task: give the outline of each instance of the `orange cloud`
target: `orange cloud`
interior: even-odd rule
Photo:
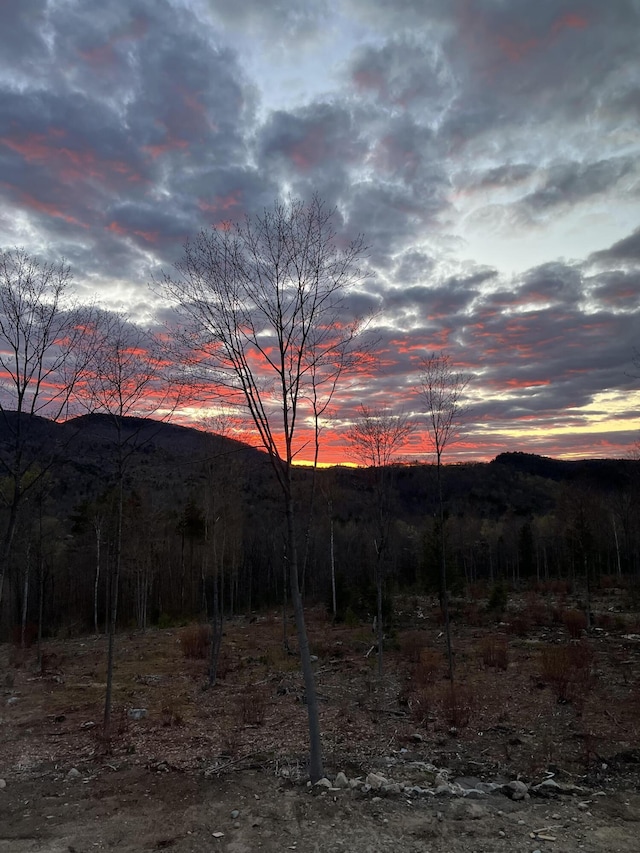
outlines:
[[[58,128],[49,128],[46,134],[27,134],[21,137],[0,136],[0,143],[21,156],[28,163],[42,164],[56,173],[61,180],[68,181],[84,180],[88,177],[107,183],[113,172],[127,176],[129,180],[140,181],[141,177],[134,172],[131,166],[122,161],[110,160],[100,160],[91,149],[82,150],[60,145],[60,140],[66,137],[66,132]]]
[[[160,237],[157,231],[144,231],[137,229],[128,229],[123,226],[114,220],[107,225],[107,230],[112,232],[121,236],[134,235],[149,243],[156,243]]]
[[[154,160],[163,155],[171,151],[187,149],[189,144],[187,140],[181,139],[172,139],[167,137],[165,142],[153,145],[142,146],[142,150],[146,152]]]
[[[21,190],[19,193],[19,198],[25,206],[46,214],[52,217],[62,219],[70,224],[87,229],[89,227],[86,223],[82,223],[77,219],[54,205],[35,198],[33,195]],[[2,184],[12,190],[11,185],[6,184]]]

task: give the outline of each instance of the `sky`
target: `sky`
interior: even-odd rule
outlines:
[[[173,0],[0,0],[0,249],[19,246],[44,259],[68,260],[78,296],[128,313],[142,323],[152,323],[156,305],[147,284],[181,258],[183,243],[202,228],[257,214],[286,194],[305,199],[315,192],[336,209],[340,226],[365,235],[373,273],[359,297],[374,312],[380,359],[377,370],[342,388],[339,406],[323,437],[324,461],[344,459],[344,429],[361,405],[413,413],[421,357],[443,349],[471,378],[463,435],[447,459],[488,459],[507,449],[567,458],[626,455],[640,436],[640,368],[633,368],[640,326],[640,0]],[[418,429],[403,452],[407,458],[424,458],[424,431]]]

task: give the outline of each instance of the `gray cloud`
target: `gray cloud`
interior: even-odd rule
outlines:
[[[594,253],[590,256],[590,260],[598,262],[610,263],[627,262],[637,263],[640,259],[640,228],[638,228],[632,234],[617,242],[607,249]]]
[[[640,12],[637,1],[549,0],[497,3],[492,0],[342,0],[337,5],[296,0],[233,2],[229,0],[144,0],[98,5],[72,0],[4,0],[0,14],[0,245],[20,243],[39,253],[68,257],[81,292],[127,303],[138,316],[149,313],[148,279],[178,259],[182,242],[202,228],[256,213],[287,192],[307,198],[314,190],[336,208],[341,240],[362,232],[370,248],[368,266],[375,274],[351,300],[349,316],[376,314],[371,333],[377,335],[380,367],[344,388],[344,411],[366,400],[408,404],[423,353],[448,347],[459,364],[479,375],[483,399],[473,403],[473,416],[487,426],[586,424],[578,409],[607,392],[631,393],[630,362],[637,346],[640,236],[628,211],[638,192],[640,59],[636,45]],[[342,65],[327,67],[324,94],[269,112],[267,87],[282,58],[331,44]],[[503,273],[501,251],[511,251],[505,230],[522,241],[536,233],[550,236],[530,269],[512,277]],[[472,257],[463,240],[479,226],[496,253],[488,267]],[[575,264],[557,260],[565,253],[559,238],[568,222],[585,236]],[[591,242],[600,222],[606,222],[611,246]],[[615,416],[625,425],[634,412],[621,410]]]

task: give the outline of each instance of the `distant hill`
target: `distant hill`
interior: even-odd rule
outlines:
[[[216,434],[153,419],[122,418],[122,433],[127,455],[127,487],[146,489],[161,502],[176,504],[214,474],[223,461],[233,459],[241,466],[246,503],[258,511],[261,499],[278,506],[279,496],[266,453],[245,443]],[[510,513],[523,517],[550,512],[554,507],[561,483],[581,485],[604,492],[627,487],[639,473],[640,463],[622,459],[559,460],[522,452],[504,452],[488,463],[468,463],[445,466],[445,497],[449,513],[495,519]],[[24,418],[20,425],[24,440],[24,458],[49,469],[58,486],[55,490],[61,512],[70,511],[74,504],[102,493],[112,485],[116,466],[117,431],[113,418],[104,414],[87,414],[60,424],[40,417]],[[435,468],[430,464],[392,466],[397,516],[416,524],[436,511]],[[335,509],[344,518],[366,515],[371,485],[368,470],[336,467],[317,471],[319,485],[331,481],[340,484],[340,498],[335,500]],[[0,459],[9,461],[18,423],[16,412],[0,413]],[[294,478],[303,490],[310,489],[312,470],[301,467],[295,469]]]

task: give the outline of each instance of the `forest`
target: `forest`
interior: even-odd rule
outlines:
[[[1,639],[33,643],[39,627],[45,637],[105,631],[116,550],[118,519],[118,450],[124,437],[128,448],[123,484],[120,587],[117,618],[119,629],[177,625],[210,618],[216,597],[224,617],[281,605],[287,598],[285,517],[268,454],[222,435],[148,419],[124,418],[119,432],[109,416],[91,413],[63,423],[23,414],[23,455],[33,471],[45,471],[23,500],[4,586]],[[617,583],[636,583],[640,574],[639,463],[633,459],[564,461],[507,451],[490,462],[442,466],[449,590],[455,596],[503,586],[518,589],[564,582],[579,590],[617,576]],[[338,466],[314,470],[302,466],[293,468],[293,484],[301,515],[297,531],[302,592],[306,603],[322,603],[336,620],[372,620],[376,611],[376,489],[374,468]],[[384,577],[385,621],[392,627],[394,594],[438,592],[438,508],[435,464],[396,463],[387,467],[388,527]],[[18,416],[5,411],[0,422],[0,454],[10,455]],[[332,611],[332,566],[335,578],[335,615]]]

